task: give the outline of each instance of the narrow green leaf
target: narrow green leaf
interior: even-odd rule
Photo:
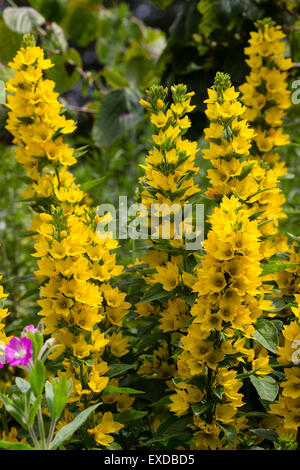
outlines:
[[[128,410],[126,410],[124,411],[113,415],[115,421],[117,421],[123,424],[136,420],[138,420],[142,418],[148,414],[148,412],[146,411]]]
[[[50,446],[50,450],[54,450],[61,446],[65,440],[73,434],[79,427],[83,425],[92,412],[98,408],[101,403],[91,406],[79,413],[71,423],[69,423],[59,430],[55,437]]]
[[[45,372],[45,367],[42,361],[38,360],[37,360],[34,365],[30,374],[30,383],[33,391],[36,397],[38,397],[42,394],[45,382],[46,377]]]
[[[35,448],[23,443],[15,442],[9,442],[1,440],[0,441],[0,448],[2,448],[8,450],[36,450]]]
[[[126,387],[121,387],[110,385],[109,385],[103,390],[102,394],[104,395],[109,394],[116,394],[114,393],[121,394],[142,394],[146,392],[142,391],[141,391]]]

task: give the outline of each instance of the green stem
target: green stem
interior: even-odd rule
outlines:
[[[49,449],[55,429],[57,419],[52,419],[50,424],[49,433],[48,435],[46,448]]]
[[[33,428],[29,428],[29,433],[31,437],[35,447],[37,448],[35,449],[41,450],[38,440],[34,431]]]
[[[45,432],[44,423],[43,419],[41,406],[39,406],[37,417],[38,419],[39,430],[41,439],[41,449],[45,450],[46,449],[46,445]]]

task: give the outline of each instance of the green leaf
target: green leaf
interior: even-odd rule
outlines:
[[[55,88],[60,94],[72,88],[79,82],[80,78],[80,74],[77,69],[77,67],[81,68],[82,64],[80,55],[78,51],[72,48],[63,53],[57,54],[53,54],[49,57],[55,66],[47,70],[47,74],[48,78],[54,81],[56,85]]]
[[[278,338],[277,329],[275,325],[270,320],[261,318],[256,321],[255,327],[255,331],[253,337],[262,345],[271,352],[275,353],[277,349],[278,343]]]
[[[7,64],[11,60],[12,60],[16,53],[20,47],[22,39],[22,35],[15,32],[8,28],[2,19],[0,19],[0,41],[1,45],[0,50],[0,60],[3,64]]]
[[[36,397],[38,397],[42,395],[46,377],[45,371],[45,367],[42,361],[38,360],[37,359],[34,365],[30,374],[30,383],[33,391]]]
[[[45,386],[45,395],[48,408],[50,416],[53,420],[54,413],[53,412],[53,406],[54,390],[53,385],[50,381],[46,381]]]
[[[0,441],[0,448],[3,448],[9,450],[37,450],[35,448],[23,443],[15,442],[9,442],[1,440]]]
[[[85,192],[88,191],[93,188],[99,185],[105,180],[106,176],[105,176],[92,180],[88,181],[80,184],[80,189]]]
[[[103,70],[101,74],[112,88],[119,88],[128,87],[128,83],[126,79],[116,71],[107,68]]]
[[[104,97],[93,127],[92,134],[93,139],[96,145],[100,147],[108,147],[112,145],[115,140],[126,132],[135,127],[143,118],[143,111],[142,107],[139,103],[140,99],[140,94],[135,90],[127,88],[118,88],[111,91]]]
[[[99,407],[100,403],[91,406],[79,413],[71,423],[69,423],[60,429],[56,435],[50,446],[50,450],[54,450],[58,448],[69,437],[81,426],[82,426],[89,416],[94,411]]]
[[[202,403],[192,404],[192,406],[191,406],[193,411],[195,415],[199,415],[206,411],[211,405],[209,402],[205,402],[207,403],[200,404]]]
[[[256,429],[250,429],[250,431],[263,438],[271,441],[278,441],[278,436],[276,432],[276,431],[269,429],[258,428]]]
[[[42,394],[35,399],[35,400],[30,410],[28,420],[28,424],[29,428],[33,426],[35,417],[37,413],[39,405],[40,405],[42,398]]]
[[[22,34],[30,33],[36,27],[41,25],[45,22],[45,18],[39,13],[31,7],[6,7],[3,12],[3,18],[5,23],[11,30],[16,32]]]
[[[6,100],[6,95],[5,84],[1,79],[0,82],[0,104],[5,104]]]
[[[15,405],[11,399],[0,393],[0,398],[2,401],[6,411],[26,430],[28,430],[28,428],[24,415]]]
[[[299,263],[292,263],[278,264],[273,262],[262,266],[262,271],[260,275],[260,277],[263,276],[277,272],[284,270],[285,270],[292,267],[299,266]]]
[[[16,377],[15,382],[18,389],[24,394],[25,394],[31,390],[31,388],[30,384],[27,380],[23,379],[20,377]]]
[[[142,394],[146,392],[142,391],[141,391],[126,387],[121,387],[110,385],[109,385],[103,390],[102,394],[104,395],[109,394]]]
[[[140,301],[141,303],[144,302],[149,302],[167,297],[169,294],[168,292],[164,291],[161,285],[162,284],[156,283],[158,284],[155,284],[148,289],[145,294]]]
[[[149,405],[151,407],[158,407],[167,405],[172,403],[170,397],[168,396],[166,396],[157,401]]]
[[[250,376],[250,380],[252,384],[255,388],[259,396],[262,400],[270,401],[271,402],[275,400],[278,394],[279,387],[276,381],[273,377],[269,376]]]
[[[53,393],[52,412],[52,416],[50,416],[54,419],[59,419],[59,418],[63,411],[67,401],[68,395],[68,381],[65,375],[62,375],[58,381],[53,381],[52,386],[53,384],[53,389],[54,395]]]
[[[237,432],[234,426],[228,424],[224,424],[220,425],[218,422],[218,425],[223,431],[226,438],[230,444],[234,445],[236,441],[237,437]]]
[[[122,374],[128,370],[137,368],[136,367],[136,364],[113,364],[107,373],[108,376],[111,377],[117,376]]]
[[[148,414],[148,412],[146,411],[129,410],[125,410],[125,411],[118,413],[114,414],[113,416],[115,421],[117,421],[123,424],[136,420],[138,420],[142,418]]]
[[[29,0],[30,5],[37,10],[50,22],[55,22],[53,21],[59,22],[64,16],[68,0]]]

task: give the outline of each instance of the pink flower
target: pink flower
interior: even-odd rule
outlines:
[[[2,361],[0,357],[0,369],[4,367],[4,363]]]
[[[19,365],[22,366],[27,365],[31,358],[33,354],[32,343],[31,339],[24,337],[23,338],[13,337],[10,341],[6,346],[5,351],[5,359],[7,363],[11,366],[15,366]]]
[[[29,331],[29,332],[34,333],[35,333],[39,330],[36,328],[35,328],[33,324],[28,324],[30,325],[25,326],[24,330],[23,330],[25,333]]]

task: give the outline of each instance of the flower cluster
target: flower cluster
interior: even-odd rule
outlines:
[[[274,252],[274,245],[269,238],[278,232],[278,206],[282,201],[281,191],[278,187],[278,175],[274,169],[266,168],[261,162],[257,162],[250,154],[252,142],[255,137],[254,130],[249,127],[249,122],[245,118],[247,108],[238,101],[239,94],[231,85],[229,75],[218,72],[216,76],[214,86],[208,90],[209,99],[205,100],[207,104],[206,114],[210,122],[209,127],[204,130],[205,138],[209,143],[209,148],[202,151],[204,158],[209,159],[214,168],[207,171],[210,186],[207,192],[208,196],[219,201],[225,196],[235,195],[249,210],[249,214],[256,218],[264,239],[260,249],[265,258],[269,258]]]
[[[195,388],[188,383],[194,377],[203,377],[203,383],[198,386],[202,394],[197,391],[195,400],[207,406],[206,424],[195,412],[194,421],[196,428],[200,428],[194,436],[196,448],[222,448],[222,442],[218,439],[221,429],[217,424],[227,424],[233,421],[238,408],[243,405],[243,396],[239,391],[243,383],[236,377],[238,364],[245,361],[253,364],[253,368],[260,370],[260,373],[269,373],[261,370],[268,364],[268,358],[264,353],[247,348],[248,340],[254,332],[253,325],[267,303],[263,298],[260,262],[259,239],[260,235],[256,221],[250,221],[248,210],[232,195],[231,198],[224,197],[220,206],[215,208],[209,220],[211,228],[204,243],[205,254],[196,270],[198,279],[192,288],[199,295],[191,310],[194,319],[188,330],[188,334],[181,339],[183,351],[178,358],[178,374],[184,381],[177,384],[176,395],[171,396],[172,403],[170,409],[178,415],[186,413],[194,402]],[[215,413],[209,395],[211,388],[218,389],[222,391],[215,400]],[[238,418],[234,424],[238,428],[246,423]]]
[[[256,22],[257,31],[251,33],[251,37],[249,41],[249,45],[245,50],[245,54],[249,57],[246,61],[250,68],[250,73],[246,78],[246,82],[239,87],[242,94],[242,101],[247,108],[245,116],[250,122],[255,132],[252,154],[258,161],[263,162],[270,168],[268,174],[273,176],[275,182],[286,173],[285,163],[280,160],[280,156],[276,150],[278,147],[286,145],[289,141],[289,135],[283,132],[283,119],[290,104],[290,93],[288,89],[287,72],[293,65],[291,59],[284,57],[286,46],[284,41],[285,35],[282,31],[281,26],[276,26],[272,20],[267,18]],[[273,195],[273,218],[276,228],[278,225],[278,219],[286,217],[282,210],[285,199],[282,192]]]
[[[74,122],[65,118],[62,114],[62,106],[58,100],[58,94],[54,92],[54,82],[44,78],[43,72],[53,65],[50,60],[44,58],[44,50],[34,45],[28,45],[19,50],[10,67],[15,71],[14,76],[7,83],[9,113],[8,117],[7,128],[13,135],[16,146],[16,158],[25,168],[31,183],[24,195],[38,214],[33,218],[31,229],[34,233],[35,251],[33,255],[37,258],[38,270],[34,273],[41,286],[40,290],[42,298],[38,302],[45,327],[44,333],[53,335],[57,345],[50,358],[54,359],[61,356],[73,358],[77,361],[92,359],[93,365],[88,368],[87,374],[89,378],[88,392],[100,393],[108,383],[108,377],[102,378],[108,369],[108,364],[101,358],[110,340],[110,334],[121,324],[131,305],[125,300],[125,294],[110,285],[111,278],[122,273],[124,267],[116,265],[116,254],[111,251],[118,247],[117,241],[109,238],[97,238],[96,225],[99,221],[94,209],[89,205],[89,197],[75,182],[69,167],[76,162],[76,152],[64,142],[64,136],[75,129]],[[124,352],[124,338],[120,332],[114,339],[114,346],[110,349],[113,355],[115,350],[119,358]],[[77,393],[77,399],[87,392],[85,385],[81,380],[82,393]],[[72,379],[77,383],[76,375]],[[112,327],[109,335],[108,326]]]

